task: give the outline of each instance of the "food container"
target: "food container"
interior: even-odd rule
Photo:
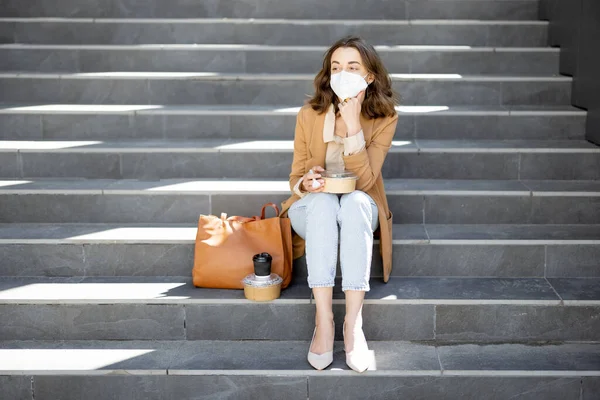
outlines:
[[[324,192],[338,194],[350,193],[354,191],[356,187],[356,182],[358,178],[354,173],[347,171],[325,171],[321,173],[322,178],[324,181]]]
[[[244,294],[247,299],[255,301],[270,301],[276,299],[280,296],[282,279],[279,275],[273,273],[267,276],[258,276],[253,273],[245,277],[242,281],[244,285]]]

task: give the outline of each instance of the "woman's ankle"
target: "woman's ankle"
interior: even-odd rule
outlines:
[[[334,317],[333,313],[325,313],[321,314],[317,314],[315,318],[315,322],[316,326],[325,325],[333,325],[334,321]]]

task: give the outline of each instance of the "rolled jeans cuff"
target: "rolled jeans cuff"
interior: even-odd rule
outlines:
[[[348,290],[360,291],[364,291],[366,292],[370,291],[370,286],[368,285],[342,285],[342,291],[344,292]]]
[[[334,282],[330,282],[332,283],[320,283],[314,284],[308,283],[309,288],[317,288],[330,287],[334,287]]]

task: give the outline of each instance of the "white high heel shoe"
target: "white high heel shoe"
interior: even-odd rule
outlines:
[[[355,335],[354,346],[352,351],[346,353],[346,364],[353,370],[360,373],[364,372],[368,369],[372,362],[372,353],[369,349],[365,340],[363,343],[357,343],[356,337]],[[344,343],[345,341],[345,323],[344,321],[343,331]],[[345,342],[344,344],[344,351],[345,349]]]
[[[308,361],[314,368],[318,370],[322,370],[329,366],[333,361],[333,350],[326,352],[322,354],[317,354],[310,351],[314,340],[317,328],[315,327],[309,350],[307,357]],[[335,330],[335,324],[334,326],[334,332]]]

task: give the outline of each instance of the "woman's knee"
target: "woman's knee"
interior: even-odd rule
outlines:
[[[312,198],[308,207],[312,210],[317,210],[321,211],[337,213],[340,207],[339,199],[338,199],[337,195],[329,193],[317,193],[309,194]]]
[[[343,217],[348,216],[356,216],[357,213],[364,213],[365,215],[369,215],[372,213],[373,205],[372,200],[369,195],[361,191],[355,191],[343,196],[341,200],[340,205],[339,216],[343,218]]]

